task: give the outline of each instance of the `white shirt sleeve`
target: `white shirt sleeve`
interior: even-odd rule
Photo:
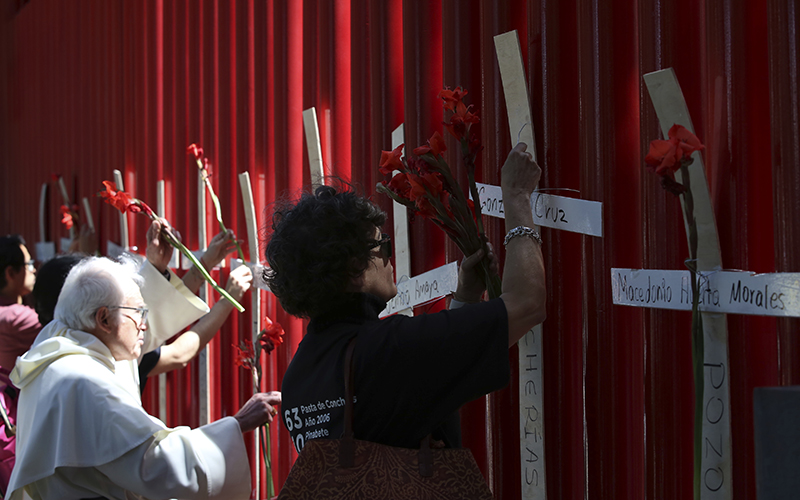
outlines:
[[[231,416],[193,430],[183,427],[158,432],[149,440],[117,459],[95,468],[116,485],[143,498],[220,499],[249,499],[251,490],[250,468],[243,438],[238,422]]]

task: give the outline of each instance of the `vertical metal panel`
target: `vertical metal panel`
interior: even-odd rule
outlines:
[[[776,270],[782,272],[797,272],[800,268],[800,255],[797,250],[799,244],[800,224],[796,216],[800,211],[800,169],[796,168],[800,161],[800,111],[798,77],[798,48],[800,40],[800,23],[796,1],[768,1],[769,66],[772,163],[774,212],[774,226],[781,229],[775,231],[775,248]],[[778,330],[779,364],[781,384],[796,385],[800,382],[800,345],[796,334],[800,329],[800,319],[780,319],[777,323]]]
[[[641,167],[639,152],[638,109],[640,72],[638,68],[635,31],[625,28],[635,25],[635,7],[629,2],[593,2],[580,6],[578,16],[580,100],[582,120],[579,129],[581,191],[590,199],[604,202],[604,238],[584,240],[583,283],[584,325],[586,449],[587,457],[587,492],[590,498],[641,498],[645,494],[642,475],[644,440],[642,413],[644,406],[641,311],[610,306],[609,267],[637,267],[641,261],[641,249],[637,242],[641,233],[638,189]],[[614,449],[626,449],[624,454],[617,453]]]
[[[548,494],[549,498],[578,499],[584,498],[584,482],[574,480],[584,476],[583,403],[583,353],[582,344],[583,307],[575,292],[575,284],[581,283],[582,244],[592,238],[562,231],[543,229],[544,244],[543,249],[546,261],[548,296],[548,318],[543,327],[544,390]],[[581,190],[577,133],[580,123],[577,22],[577,4],[569,2],[539,2],[529,6],[528,51],[528,75],[537,151],[543,174],[539,188],[547,192],[548,188],[577,190],[580,198],[595,199],[588,193]],[[571,192],[551,191],[557,195],[571,196]]]

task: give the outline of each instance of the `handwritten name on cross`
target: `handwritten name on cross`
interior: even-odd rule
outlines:
[[[690,184],[698,233],[697,271],[705,278],[701,291],[705,303],[701,308],[704,342],[705,379],[703,397],[701,475],[701,496],[703,500],[732,499],[732,486],[729,370],[726,315],[731,309],[722,306],[726,299],[731,306],[732,296],[725,297],[725,289],[732,290],[737,302],[756,300],[764,280],[749,273],[722,272],[719,242],[703,162],[699,152],[694,152],[694,161],[689,167]],[[683,300],[691,300],[691,290],[688,296],[682,290],[683,282],[689,283],[689,271],[677,271],[612,269],[612,278],[614,303],[645,307],[678,308]],[[665,137],[675,123],[695,132],[680,86],[673,70],[669,68],[644,75],[644,79]],[[776,294],[773,305],[788,297],[773,289]],[[770,294],[768,283],[763,283],[765,296]],[[675,173],[677,182],[682,182],[681,171]],[[744,304],[739,304],[739,312],[744,312]],[[688,235],[688,221],[684,221]]]
[[[520,431],[519,442],[521,458],[521,499],[546,499],[546,473],[544,447],[544,425],[542,355],[542,325],[537,325],[518,342],[519,354],[519,407]],[[507,108],[510,133],[512,139],[517,137],[528,146],[528,151],[536,158],[535,144],[525,72],[517,32],[511,31],[494,37],[495,45]]]

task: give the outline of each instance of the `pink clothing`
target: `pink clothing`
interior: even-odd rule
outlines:
[[[0,419],[0,490],[4,495],[15,463],[15,436],[7,436],[4,423]],[[8,376],[9,372],[0,366],[0,403],[6,411],[12,425],[16,423],[16,414],[17,390],[11,383]]]
[[[14,368],[17,357],[27,352],[41,329],[37,314],[32,308],[19,304],[5,297],[0,297],[0,366],[10,371]]]

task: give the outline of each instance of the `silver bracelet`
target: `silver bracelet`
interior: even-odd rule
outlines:
[[[511,239],[521,236],[529,236],[540,245],[542,245],[542,239],[538,231],[529,227],[525,226],[517,226],[509,231],[506,235],[504,241],[504,246],[507,246]]]

